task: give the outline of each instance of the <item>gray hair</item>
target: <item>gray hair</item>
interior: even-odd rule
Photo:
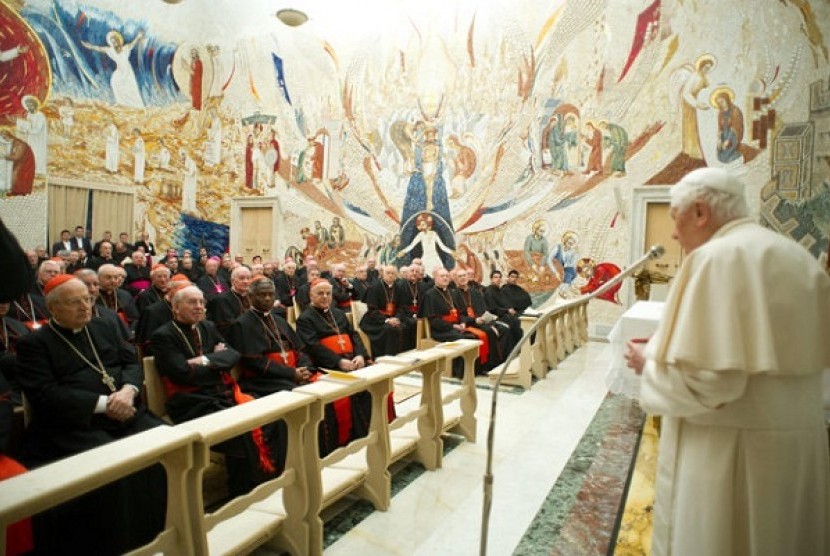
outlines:
[[[185,296],[186,293],[193,292],[198,292],[202,298],[204,295],[201,289],[194,285],[191,285],[178,289],[172,297],[171,302],[175,304],[180,303]]]
[[[688,174],[670,189],[671,206],[683,211],[696,201],[702,201],[709,206],[715,219],[722,224],[738,218],[746,217],[749,212],[744,192],[745,186],[738,178],[721,168],[701,168]]]
[[[51,266],[53,265],[57,267],[58,271],[60,271],[60,264],[56,261],[49,259],[43,261],[40,265],[38,269],[38,272],[43,271],[47,266]]]
[[[231,279],[233,280],[237,278],[243,271],[251,272],[251,269],[244,265],[240,265],[232,270],[231,275]]]
[[[95,270],[87,268],[83,268],[85,269],[80,269],[74,272],[74,276],[82,280],[85,278],[92,276],[97,276],[97,272]]]

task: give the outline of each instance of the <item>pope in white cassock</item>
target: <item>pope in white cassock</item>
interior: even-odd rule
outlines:
[[[723,169],[705,168],[692,172],[671,189],[671,215],[675,223],[674,236],[688,255],[671,287],[663,318],[648,345],[628,343],[628,365],[642,375],[641,406],[646,412],[664,416],[659,447],[652,544],[652,555],[830,555],[830,469],[827,432],[822,404],[822,376],[830,367],[830,278],[804,247],[749,220],[743,184]]]

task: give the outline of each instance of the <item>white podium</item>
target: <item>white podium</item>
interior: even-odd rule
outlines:
[[[624,357],[627,341],[636,338],[649,338],[655,331],[663,312],[665,302],[647,301],[638,301],[633,305],[622,315],[609,334],[609,340],[611,347],[611,365],[606,383],[611,393],[622,394],[639,401],[640,391],[640,377],[631,369],[626,366],[626,361]]]

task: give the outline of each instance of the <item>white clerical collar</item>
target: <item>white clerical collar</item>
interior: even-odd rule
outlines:
[[[85,327],[75,328],[70,328],[60,323],[56,318],[52,317],[52,321],[59,327],[65,330],[70,330],[75,334],[80,333],[83,329]]]

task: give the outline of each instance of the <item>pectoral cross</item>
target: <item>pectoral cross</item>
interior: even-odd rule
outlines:
[[[337,342],[341,350],[345,350],[345,341],[342,336],[341,334],[338,338]]]
[[[282,350],[281,351],[281,356],[283,363],[287,365],[288,363],[288,358],[287,353],[284,349]]]
[[[114,378],[105,372],[104,372],[101,379],[103,384],[104,384],[109,388],[112,393],[116,391]]]

